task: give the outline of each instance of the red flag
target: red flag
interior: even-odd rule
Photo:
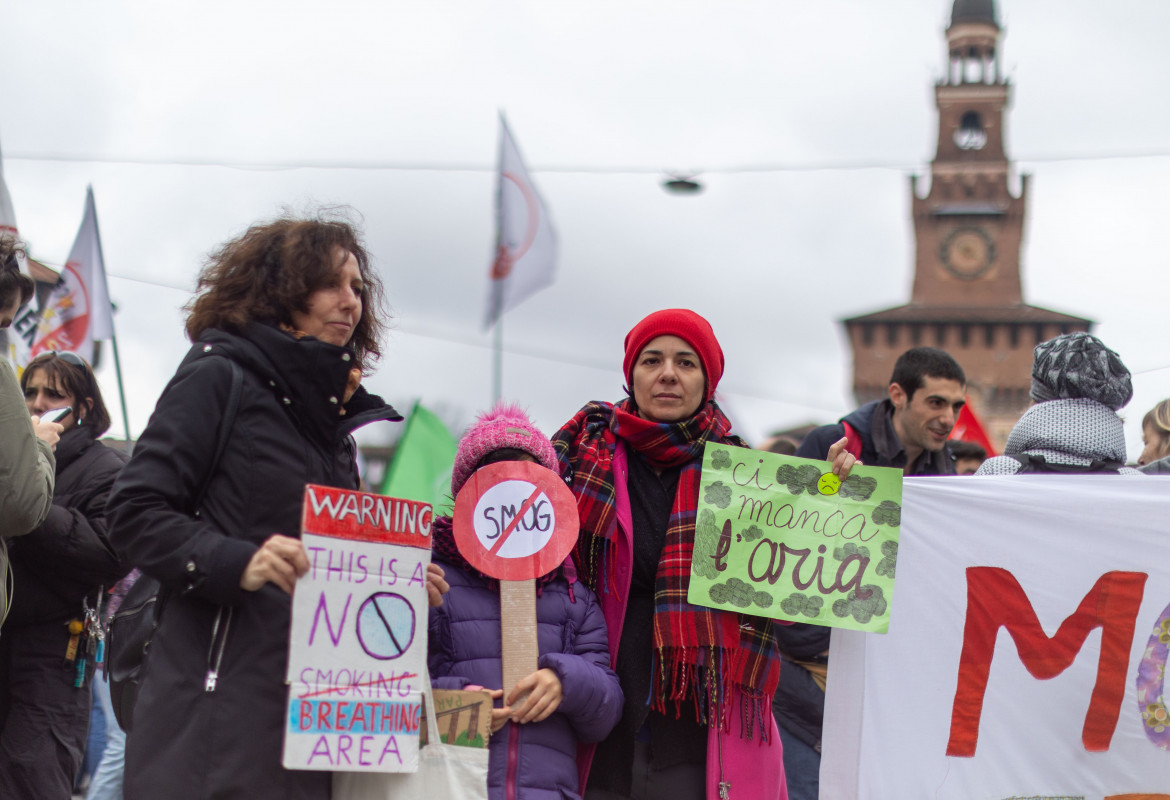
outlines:
[[[981,422],[975,413],[970,403],[968,401],[961,409],[954,427],[948,439],[967,441],[979,444],[987,451],[988,457],[997,456],[998,452],[991,442]]]

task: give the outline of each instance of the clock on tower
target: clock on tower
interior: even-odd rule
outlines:
[[[859,403],[886,396],[893,363],[901,353],[917,345],[943,348],[958,360],[968,376],[968,403],[980,415],[993,441],[1001,448],[1011,427],[1028,404],[1032,348],[1041,341],[1069,331],[1090,330],[1090,320],[1024,304],[1021,286],[1021,252],[1028,188],[1027,176],[1016,177],[1005,152],[1004,125],[1012,89],[1000,70],[999,34],[994,0],[953,0],[950,26],[946,30],[947,59],[944,76],[934,87],[938,116],[937,146],[928,181],[911,180],[915,252],[913,285],[909,304],[844,319],[854,358],[853,390]]]

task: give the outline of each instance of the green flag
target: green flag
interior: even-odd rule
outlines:
[[[437,416],[416,402],[382,485],[381,494],[394,497],[432,503],[436,515],[450,514],[452,503],[450,492],[451,475],[457,449],[457,441]]]

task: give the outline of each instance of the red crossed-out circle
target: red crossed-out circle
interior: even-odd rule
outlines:
[[[498,579],[518,581],[543,576],[559,566],[569,554],[577,538],[579,523],[575,498],[558,474],[536,463],[513,461],[491,464],[476,471],[461,488],[455,502],[453,533],[459,551],[475,569]]]

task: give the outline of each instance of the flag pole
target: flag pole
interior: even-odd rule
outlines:
[[[132,454],[133,444],[129,423],[127,406],[120,363],[119,353],[116,334],[112,332],[111,339],[115,365],[116,379],[118,387],[126,439],[126,453],[128,456]]]
[[[503,109],[499,108],[498,113],[501,128],[498,159],[499,171],[496,190],[496,253],[492,277],[498,282],[491,288],[495,305],[494,314],[495,329],[493,335],[493,407],[500,401],[502,393],[502,337],[503,291],[502,281],[506,275],[496,275],[507,256],[503,227],[503,200],[504,182],[503,178],[506,122]]]
[[[501,109],[499,113],[500,125],[499,168],[496,191],[496,250],[494,256],[486,326],[495,323],[493,347],[493,395],[496,402],[502,398],[502,318],[505,312],[534,292],[551,284],[556,260],[556,238],[544,204],[530,178]],[[513,188],[505,192],[505,182]]]
[[[497,317],[495,325],[494,339],[493,344],[493,406],[499,403],[502,395],[502,314]]]
[[[127,406],[114,321],[111,302],[110,324],[111,340],[114,357],[115,370],[126,440],[126,455],[132,455],[133,443],[129,422]],[[98,257],[101,268],[101,280],[106,281],[106,275],[104,253],[101,242],[100,227],[97,222],[95,207],[94,212],[94,233]],[[92,185],[88,189],[87,204],[92,198]],[[106,299],[109,303],[108,283],[106,289]]]

